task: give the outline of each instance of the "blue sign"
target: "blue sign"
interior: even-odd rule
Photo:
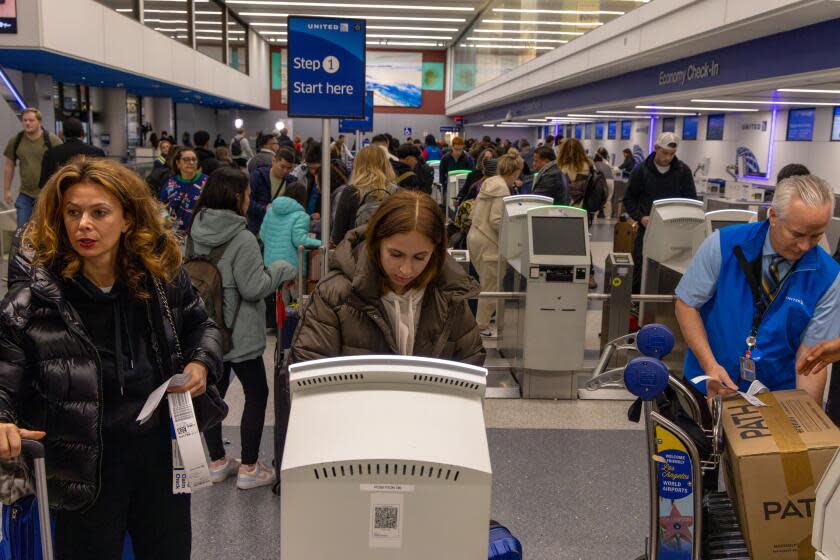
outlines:
[[[724,132],[725,114],[709,114],[707,120],[707,127],[706,140],[723,140]]]
[[[575,138],[578,139],[582,139],[583,135],[583,124],[576,124],[575,127]]]
[[[595,124],[595,139],[599,140],[603,139],[604,133],[604,124],[603,122],[599,122]]]
[[[458,130],[458,126],[440,126],[439,129],[440,133],[453,132],[457,132]]]
[[[617,122],[615,121],[609,121],[608,124],[608,139],[614,139],[616,138],[617,128]]]
[[[408,127],[404,127],[404,136],[411,136],[412,134],[412,128]]]
[[[365,101],[366,91],[365,76],[366,62],[365,49],[366,27],[365,20],[288,16],[288,116],[306,118],[340,118],[365,119]]]
[[[621,121],[621,140],[629,140],[631,136],[632,130],[632,121],[628,120],[623,120],[625,121]]]
[[[834,107],[832,117],[831,141],[840,141],[840,107]]]
[[[683,120],[682,140],[697,140],[698,124],[698,116],[687,116]]]
[[[811,141],[813,137],[815,110],[814,108],[808,108],[804,109],[790,109],[788,115],[788,124],[786,138],[787,141]]]
[[[366,96],[365,109],[365,119],[339,119],[339,133],[369,132],[373,132],[374,96],[373,91],[368,91]]]

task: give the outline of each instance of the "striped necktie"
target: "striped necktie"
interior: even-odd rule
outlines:
[[[766,309],[775,298],[782,279],[778,269],[779,265],[785,258],[777,254],[772,256],[770,264],[768,268],[763,275],[762,282],[762,299]]]

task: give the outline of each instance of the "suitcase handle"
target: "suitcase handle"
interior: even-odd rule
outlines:
[[[32,457],[33,462],[40,530],[42,556],[43,560],[53,560],[52,534],[49,507],[49,501],[47,487],[45,461],[45,450],[43,445],[40,441],[24,439],[21,443],[23,452]]]

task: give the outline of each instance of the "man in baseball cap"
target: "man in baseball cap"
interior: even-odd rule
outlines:
[[[630,175],[628,187],[623,202],[625,210],[631,218],[640,224],[633,249],[634,267],[633,293],[639,293],[641,285],[641,276],[644,235],[654,201],[667,198],[697,198],[692,172],[689,167],[676,157],[679,141],[678,137],[673,132],[663,132],[657,138],[653,153],[648,156],[644,162],[636,167]]]

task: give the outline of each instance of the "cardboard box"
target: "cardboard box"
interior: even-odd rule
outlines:
[[[633,221],[627,221],[625,222],[616,222],[614,229],[614,243],[613,252],[618,253],[632,253],[636,235],[638,230],[637,223]],[[638,262],[636,266],[642,266]]]
[[[840,432],[816,403],[804,391],[796,390],[759,395],[759,399],[770,406],[757,408],[739,397],[724,401],[723,425],[727,443],[726,471],[728,491],[737,505],[741,526],[752,558],[756,560],[799,560],[816,556],[811,544],[816,487],[840,444]]]

